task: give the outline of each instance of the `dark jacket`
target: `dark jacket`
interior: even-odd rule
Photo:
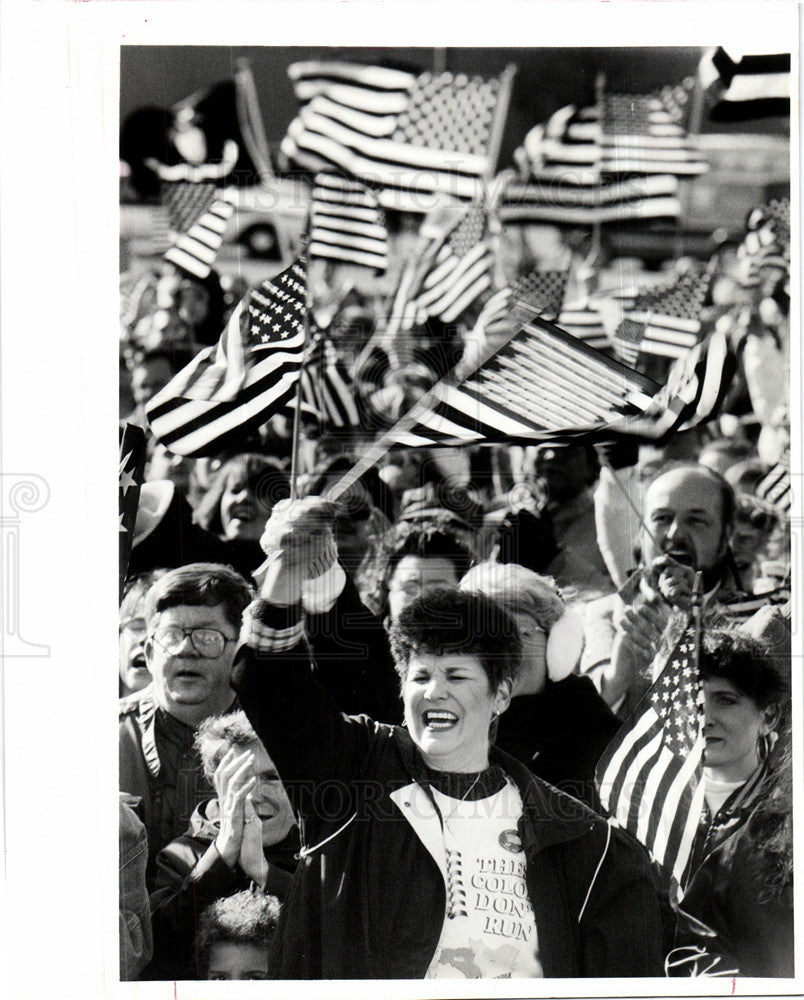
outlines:
[[[306,655],[299,645],[276,651],[298,641],[296,608],[283,612],[258,600],[245,615],[243,636],[253,645],[243,647],[235,669],[235,686],[245,710],[277,766],[297,814],[303,845],[302,860],[272,945],[271,974],[278,979],[424,978],[439,941],[446,909],[446,887],[440,867],[425,844],[433,821],[442,840],[434,810],[426,813],[431,794],[423,761],[405,729],[342,714],[304,666]],[[660,933],[654,886],[643,849],[578,802],[536,778],[514,759],[494,748],[490,757],[515,781],[524,804],[519,831],[526,857],[529,895],[536,919],[540,959],[546,977],[648,976],[661,973]]]
[[[217,900],[248,888],[251,884],[249,877],[236,865],[231,869],[219,854],[214,843],[220,829],[218,820],[208,818],[209,805],[216,800],[207,800],[196,809],[185,834],[173,841],[160,851],[156,863],[155,887],[149,898],[155,940],[154,959],[141,978],[149,980],[176,980],[201,978],[199,957],[194,946],[199,916],[205,907]],[[295,829],[287,838],[265,851],[270,866],[264,892],[283,900],[288,892],[296,865],[295,855],[299,846]]]
[[[350,714],[365,714],[379,721],[394,723],[401,722],[402,712],[399,694],[399,678],[394,667],[387,634],[381,618],[366,608],[351,577],[346,573],[345,585],[330,610],[319,614],[305,613],[305,633],[311,645],[316,676],[332,695],[341,711]]]
[[[518,760],[546,782],[574,796],[593,808],[598,808],[594,777],[597,761],[619,728],[620,722],[602,698],[589,678],[572,675],[557,682],[548,681],[540,694],[514,696],[509,707],[499,719],[496,741],[498,747]]]
[[[194,746],[195,730],[158,708],[154,702],[152,685],[119,701],[119,790],[140,799],[139,811],[148,832],[148,859],[147,879],[149,890],[153,887],[156,854],[165,846],[186,831],[194,810],[204,800],[214,795],[214,790],[204,776],[200,758]],[[239,706],[232,704],[230,711]]]
[[[766,860],[750,825],[756,810],[772,792],[772,779],[761,776],[734,793],[711,821],[705,816],[696,839],[683,898],[677,905],[676,950],[670,955],[675,964],[670,974],[690,975],[690,965],[680,960],[686,956],[696,961],[698,971],[709,968],[713,972],[754,977],[794,977],[793,884],[778,886],[768,884]]]

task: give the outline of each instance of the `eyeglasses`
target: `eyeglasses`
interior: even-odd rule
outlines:
[[[192,646],[203,658],[214,658],[221,655],[227,643],[236,641],[216,629],[203,627],[197,628],[185,628],[178,626],[166,626],[156,630],[153,634],[153,638],[169,655],[177,655],[184,642],[185,637],[189,636]]]

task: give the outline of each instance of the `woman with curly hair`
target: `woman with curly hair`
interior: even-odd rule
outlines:
[[[704,692],[705,736],[704,767],[705,805],[688,867],[674,905],[677,914],[676,947],[667,958],[667,970],[670,975],[739,975],[757,977],[793,977],[793,935],[792,810],[787,679],[770,658],[770,645],[737,631],[714,630],[705,634],[699,663]]]

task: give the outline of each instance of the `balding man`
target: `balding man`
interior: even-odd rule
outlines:
[[[705,609],[720,609],[744,596],[734,574],[730,545],[736,500],[731,486],[715,471],[694,462],[672,466],[658,473],[647,486],[640,539],[641,565],[618,592],[590,603],[586,610],[586,648],[580,668],[592,677],[607,703],[624,717],[649,684],[648,670],[672,612],[691,608],[696,570],[702,573]]]

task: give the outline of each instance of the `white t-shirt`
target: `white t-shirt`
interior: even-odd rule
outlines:
[[[710,816],[714,818],[730,796],[745,783],[745,779],[731,782],[716,780],[704,771],[705,780],[704,793]]]
[[[509,779],[505,787],[494,795],[474,801],[458,801],[432,789],[444,822],[444,843],[447,872],[447,911],[436,951],[426,978],[542,978],[543,972],[538,955],[537,930],[525,880],[526,860],[517,830],[517,822],[522,812],[522,802],[516,786]]]

